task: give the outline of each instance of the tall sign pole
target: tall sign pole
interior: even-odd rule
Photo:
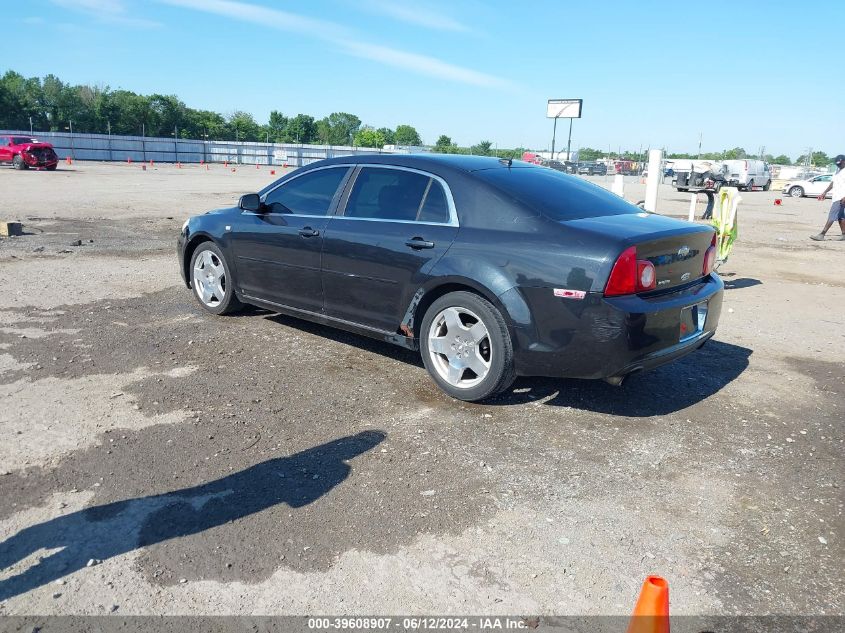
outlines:
[[[571,144],[572,122],[573,118],[581,118],[582,105],[583,99],[550,99],[547,103],[547,118],[554,118],[554,123],[551,153],[551,158],[554,159],[554,155],[556,135],[556,126],[558,118],[570,118],[570,126],[567,147],[567,155],[566,160],[570,160],[571,152]]]

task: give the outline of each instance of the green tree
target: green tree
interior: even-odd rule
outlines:
[[[744,148],[737,147],[729,150],[725,150],[722,154],[721,158],[724,160],[728,160],[743,159],[747,158],[747,154]]]
[[[792,164],[791,160],[788,156],[784,155],[780,155],[772,158],[771,162],[774,164],[783,165],[790,165]]]
[[[606,154],[600,150],[588,147],[579,149],[579,159],[583,161],[594,161],[601,158],[605,158]]]
[[[813,166],[828,166],[831,162],[831,158],[824,152],[818,151],[812,153],[809,157],[806,155],[801,155],[795,162],[796,165],[802,165],[809,164]]]
[[[317,122],[317,135],[323,144],[334,145],[351,145],[355,135],[361,126],[361,120],[356,116],[348,113],[336,112],[331,114],[327,117]]]
[[[299,114],[289,120],[283,136],[283,142],[305,144],[317,142],[317,131],[314,119],[311,115]]]
[[[227,126],[229,133],[229,140],[233,139],[241,141],[257,141],[262,140],[260,127],[251,114],[241,111],[235,111],[227,118]]]
[[[396,127],[395,136],[395,143],[399,145],[418,146],[422,145],[422,141],[417,131],[413,126],[407,125],[400,125]]]
[[[385,139],[381,132],[369,126],[365,126],[358,131],[354,140],[355,145],[363,147],[382,148],[385,144]]]
[[[288,118],[284,116],[281,112],[274,110],[271,111],[267,127],[270,134],[270,138],[275,142],[284,142],[284,134],[289,122]]]
[[[452,139],[446,135],[440,135],[437,140],[435,144],[435,150],[442,152],[453,145]]]
[[[395,133],[391,128],[381,127],[383,128],[378,128],[377,132],[381,133],[385,140],[385,144],[396,144]]]
[[[484,140],[473,146],[472,146],[471,150],[473,154],[483,155],[486,156],[491,154],[492,142]]]

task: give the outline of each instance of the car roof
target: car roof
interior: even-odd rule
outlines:
[[[324,160],[309,164],[308,167],[338,164],[386,164],[400,166],[422,168],[439,166],[469,172],[486,169],[507,168],[508,164],[506,159],[482,156],[432,153],[408,154],[380,154],[374,153],[338,157]],[[511,166],[515,167],[536,169],[537,167],[529,163],[513,159]]]

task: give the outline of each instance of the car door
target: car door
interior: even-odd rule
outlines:
[[[805,193],[808,195],[813,195],[818,196],[825,190],[832,180],[832,176],[826,175],[813,177],[809,182],[807,191]]]
[[[332,166],[307,171],[286,181],[263,195],[261,212],[243,212],[230,234],[230,242],[234,257],[238,285],[242,293],[248,297],[311,312],[321,312],[323,308],[323,294],[320,277],[320,264],[323,233],[351,168],[347,166]]]
[[[327,315],[383,331],[396,331],[414,294],[427,277],[427,273],[449,248],[458,231],[457,217],[451,192],[443,178],[418,170],[384,165],[367,165],[357,170],[340,209],[329,221],[323,242],[322,275]]]
[[[9,149],[10,138],[5,136],[0,136],[0,162],[10,162],[12,159],[11,151]]]

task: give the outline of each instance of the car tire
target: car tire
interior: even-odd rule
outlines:
[[[12,162],[14,168],[18,170],[24,170],[28,168],[28,165],[25,163],[20,155],[15,155]]]
[[[224,315],[233,313],[243,308],[243,304],[237,299],[234,289],[234,278],[223,254],[220,248],[212,242],[203,242],[195,250],[191,258],[189,269],[191,284],[194,295],[202,307],[209,312],[216,315]]]
[[[798,198],[803,197],[805,193],[803,188],[799,186],[795,186],[790,188],[788,192],[789,196]]]
[[[682,192],[688,192],[688,189],[686,188],[679,187],[678,186],[677,191]]]
[[[57,165],[51,165],[46,167],[46,170],[50,171],[54,171],[57,169]]]
[[[771,186],[771,182],[770,180],[766,182],[766,183],[762,188],[763,191],[769,191]]]
[[[450,396],[459,400],[473,402],[493,397],[508,388],[515,379],[513,348],[506,322],[500,311],[489,301],[471,292],[460,291],[447,294],[433,302],[426,312],[419,333],[421,354],[424,365],[438,387]]]

